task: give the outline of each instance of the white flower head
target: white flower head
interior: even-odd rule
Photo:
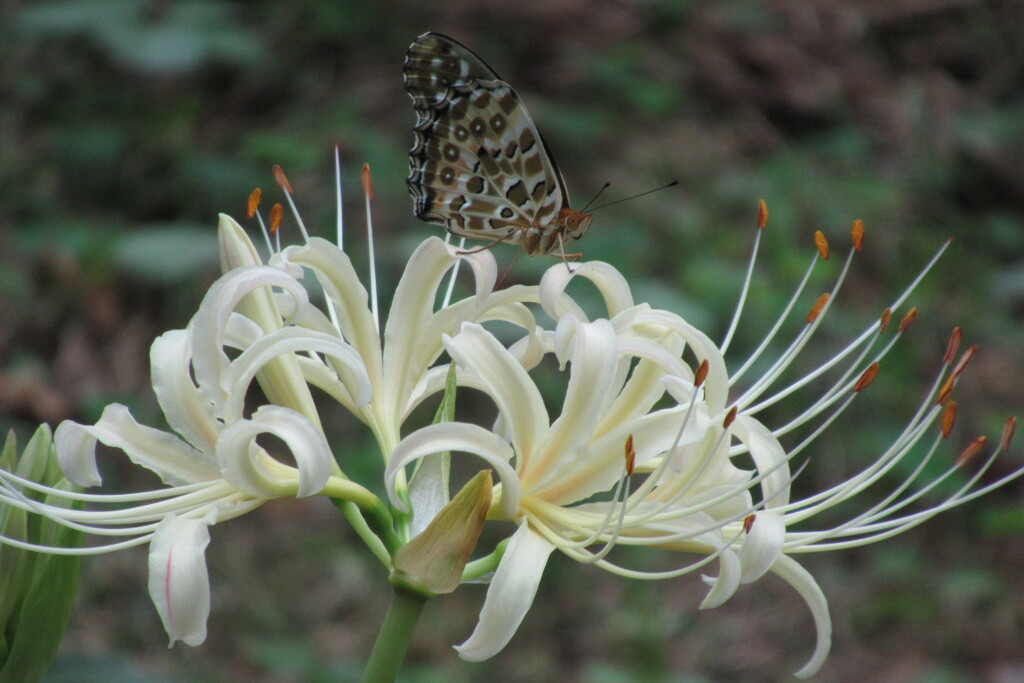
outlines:
[[[246,513],[273,498],[322,494],[354,504],[369,519],[356,530],[383,562],[420,527],[413,527],[413,515],[393,517],[370,488],[353,481],[344,474],[349,452],[332,453],[312,396],[312,387],[370,428],[385,461],[400,438],[402,423],[422,401],[444,390],[446,367],[436,362],[443,353],[445,334],[454,334],[464,322],[501,319],[522,327],[526,336],[534,335],[534,319],[520,301],[537,301],[537,287],[517,287],[495,293],[496,265],[490,253],[463,254],[434,237],[425,240],[411,257],[393,296],[390,314],[382,335],[376,301],[376,282],[368,293],[348,257],[335,243],[307,235],[303,243],[282,249],[266,240],[271,254],[266,263],[239,224],[227,216],[220,217],[219,237],[225,273],[210,288],[186,329],[169,331],[152,343],[150,358],[153,389],[171,432],[140,425],[122,404],[107,405],[101,417],[93,426],[70,421],[60,425],[54,436],[59,460],[68,480],[89,487],[103,484],[95,454],[98,443],[121,450],[136,464],[155,472],[167,488],[131,494],[77,494],[52,490],[8,472],[0,473],[1,501],[99,536],[119,537],[113,544],[76,550],[36,546],[39,551],[98,553],[147,543],[150,545],[150,591],[172,642],[202,643],[209,609],[209,584],[203,554],[209,540],[208,526]],[[460,263],[468,263],[475,290],[468,298],[437,304],[445,276]],[[420,506],[418,518],[425,523],[447,502],[446,481],[442,495],[418,495],[405,485],[404,496],[431,501]],[[79,510],[33,502],[22,490],[42,490],[95,509]],[[304,279],[312,273],[327,294],[323,310],[312,303]],[[434,494],[443,487],[436,477],[420,477],[425,494]],[[276,169],[282,189],[291,192],[283,173]],[[288,458],[275,451],[284,444]]]
[[[909,511],[937,482],[921,479],[921,467],[876,504],[842,524],[817,531],[802,530],[814,517],[870,488],[884,487],[897,462],[913,457],[929,460],[951,424],[949,395],[973,349],[956,365],[950,351],[934,386],[900,436],[866,468],[833,488],[801,500],[792,500],[791,483],[807,463],[803,454],[874,378],[882,360],[917,315],[913,308],[887,339],[890,309],[830,360],[779,388],[822,323],[851,265],[848,259],[832,291],[817,299],[799,330],[771,361],[764,358],[808,284],[806,276],[763,343],[732,373],[724,358],[742,306],[724,343],[716,343],[677,315],[634,303],[626,281],[609,264],[553,265],[541,281],[540,303],[557,326],[540,337],[542,354],[521,355],[478,324],[467,323],[444,344],[459,369],[458,384],[487,393],[498,411],[494,430],[458,422],[430,425],[408,435],[396,449],[386,471],[390,491],[406,464],[445,450],[479,456],[500,478],[491,517],[518,523],[494,575],[475,632],[458,650],[463,659],[480,660],[496,654],[511,639],[534,598],[545,565],[553,550],[630,578],[669,578],[718,564],[718,575],[703,575],[710,588],[702,607],[718,607],[740,587],[772,572],[790,583],[808,603],[817,622],[818,646],[799,676],[812,675],[828,655],[831,630],[827,601],[811,575],[792,558],[794,554],[867,543],[889,537],[1019,476],[1021,470],[977,490],[978,473],[946,501]],[[610,554],[621,544],[699,556],[673,570],[654,572],[617,565]],[[534,375],[545,373],[549,385],[552,366],[540,364],[543,355],[553,356],[566,383],[560,411],[550,416]],[[566,292],[570,280],[586,277],[603,297],[606,313],[592,320]],[[793,410],[794,417],[780,426],[763,422],[761,411],[811,385],[821,393]],[[783,446],[784,438],[802,428],[810,434],[793,446]],[[890,307],[901,306],[934,259]],[[767,368],[742,389],[739,380],[755,367]],[[1008,447],[1012,421],[991,458]],[[822,237],[807,275],[826,253]],[[859,250],[861,235],[858,223],[850,256]],[[958,470],[957,462],[941,478]]]

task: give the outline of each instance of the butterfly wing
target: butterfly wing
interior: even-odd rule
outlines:
[[[405,84],[418,115],[407,183],[414,201],[414,211],[419,218],[446,226],[451,233],[468,238],[519,241],[521,232],[531,226],[543,229],[558,217],[561,209],[569,204],[561,174],[517,93],[468,48],[445,36],[429,32],[417,38],[409,48],[404,68]]]

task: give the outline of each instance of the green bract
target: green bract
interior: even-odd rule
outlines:
[[[0,580],[3,584],[0,594],[0,683],[22,683],[40,678],[57,650],[64,632],[75,596],[81,557],[73,554],[48,554],[20,547],[10,542],[58,548],[76,548],[82,544],[82,532],[52,519],[29,515],[25,509],[0,503],[0,535],[9,541],[0,545]],[[65,481],[57,464],[49,428],[43,424],[28,442],[21,457],[17,458],[17,445],[13,433],[9,433],[0,456],[0,468],[29,481],[52,487],[55,492],[77,490]],[[22,494],[28,506],[36,502],[53,506],[78,505],[55,494],[29,490]]]

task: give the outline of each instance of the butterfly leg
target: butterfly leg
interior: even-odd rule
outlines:
[[[512,231],[499,238],[495,239],[488,244],[481,247],[469,250],[464,250],[456,251],[457,255],[467,255],[479,253],[490,249],[504,241],[512,237],[516,233]]]
[[[582,253],[565,254],[564,245],[561,233],[557,235],[558,247],[558,255],[565,264],[569,274],[573,274],[574,272],[569,264],[570,259],[574,261],[582,258]]]
[[[509,280],[510,275],[513,268],[518,261],[523,252],[520,249],[516,254],[509,265],[504,271],[494,288],[495,291],[499,290],[505,287]]]

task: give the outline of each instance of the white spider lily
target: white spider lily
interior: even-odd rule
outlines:
[[[711,588],[701,607],[720,606],[742,585],[771,572],[789,582],[807,602],[817,623],[817,648],[799,676],[813,675],[827,657],[832,633],[827,601],[811,575],[792,559],[791,554],[863,544],[886,538],[1001,485],[1022,472],[974,489],[985,468],[948,498],[925,509],[906,509],[960,467],[962,458],[937,480],[921,482],[921,470],[951,426],[949,394],[973,349],[954,367],[952,346],[936,382],[900,436],[865,469],[832,488],[802,500],[791,500],[791,464],[874,378],[878,364],[913,319],[913,310],[888,342],[883,339],[890,313],[818,368],[769,394],[819,327],[847,272],[844,268],[831,295],[819,298],[802,329],[761,376],[740,392],[733,383],[763,355],[806,285],[806,277],[778,322],[751,358],[730,377],[723,348],[674,314],[635,304],[625,280],[607,264],[589,263],[566,269],[562,263],[549,269],[541,284],[541,304],[559,326],[540,337],[542,353],[555,355],[567,377],[561,412],[552,419],[531,374],[541,355],[514,353],[479,325],[467,324],[444,344],[460,370],[457,383],[487,393],[498,410],[495,431],[459,422],[430,425],[408,435],[397,447],[385,473],[394,504],[402,504],[392,491],[405,465],[439,451],[463,452],[481,457],[500,479],[490,517],[519,524],[497,566],[474,634],[457,649],[462,658],[481,661],[507,645],[533,601],[545,564],[553,550],[631,578],[668,578],[694,571],[718,560],[718,576],[703,576]],[[842,524],[815,531],[790,529],[874,486],[883,488],[897,462],[923,452],[919,466],[880,500]],[[619,543],[703,555],[671,571],[653,572],[619,566],[608,555]],[[796,409],[794,419],[777,426],[765,425],[757,413],[816,380],[826,385],[817,396]],[[589,278],[603,294],[608,316],[591,321],[564,291],[573,276]],[[788,450],[779,439],[802,426],[811,434]],[[1008,447],[1013,419],[988,462]],[[892,306],[900,306],[918,281],[920,275]]]
[[[208,526],[245,513],[274,497],[323,495],[356,504],[349,517],[372,551],[389,567],[393,551],[428,523],[448,500],[444,468],[426,468],[408,495],[422,525],[412,528],[410,515],[393,520],[382,502],[365,487],[348,479],[327,444],[309,386],[315,386],[371,428],[385,461],[399,440],[402,421],[424,399],[444,389],[446,366],[432,368],[443,350],[442,338],[466,321],[506,320],[533,334],[534,320],[520,300],[537,301],[537,287],[518,287],[495,293],[496,265],[490,253],[460,254],[437,238],[429,238],[414,252],[396,289],[383,336],[379,333],[375,284],[372,298],[339,246],[317,237],[277,252],[264,264],[242,227],[225,215],[218,226],[224,275],[212,285],[187,329],[168,332],[154,342],[150,353],[153,389],[172,433],[140,425],[123,405],[110,404],[94,426],[65,421],[55,433],[57,455],[68,479],[79,486],[101,485],[95,450],[98,442],[123,451],[133,462],[155,472],[168,488],[132,494],[78,494],[46,487],[6,471],[0,472],[0,504],[9,504],[95,535],[124,539],[103,546],[80,549],[32,546],[45,552],[90,554],[150,543],[150,592],[171,638],[194,646],[204,641],[210,600],[204,553],[209,540]],[[472,296],[437,308],[438,290],[447,271],[466,260],[475,276],[476,292]],[[301,280],[307,270],[315,274],[329,299],[326,313],[312,304]],[[23,493],[25,489],[108,509],[79,510],[39,503]],[[285,464],[260,445],[260,435],[276,436],[288,450],[295,466]],[[268,402],[253,410],[245,405],[255,379]],[[28,548],[24,542],[0,537],[0,541]],[[290,190],[279,172],[281,187]]]
[[[264,404],[250,415],[226,423],[189,376],[192,357],[189,332],[175,329],[156,339],[151,350],[152,382],[167,421],[182,436],[141,425],[134,420],[126,407],[115,403],[107,407],[97,424],[88,426],[68,421],[60,425],[54,438],[58,457],[68,479],[81,486],[98,486],[101,481],[95,459],[96,441],[121,449],[135,463],[157,473],[168,488],[132,494],[80,494],[52,489],[3,471],[0,475],[2,501],[90,534],[126,539],[97,547],[74,549],[41,546],[32,548],[52,553],[89,554],[111,551],[145,543],[150,543],[150,593],[171,639],[195,645],[204,641],[210,594],[203,553],[209,538],[206,526],[247,513],[269,499],[288,495],[308,496],[321,492],[330,479],[332,456],[322,433],[310,420],[290,408]],[[291,451],[295,466],[283,464],[256,443],[260,433],[278,436]],[[18,487],[47,494],[51,497],[94,504],[99,509],[79,510],[33,502]]]

